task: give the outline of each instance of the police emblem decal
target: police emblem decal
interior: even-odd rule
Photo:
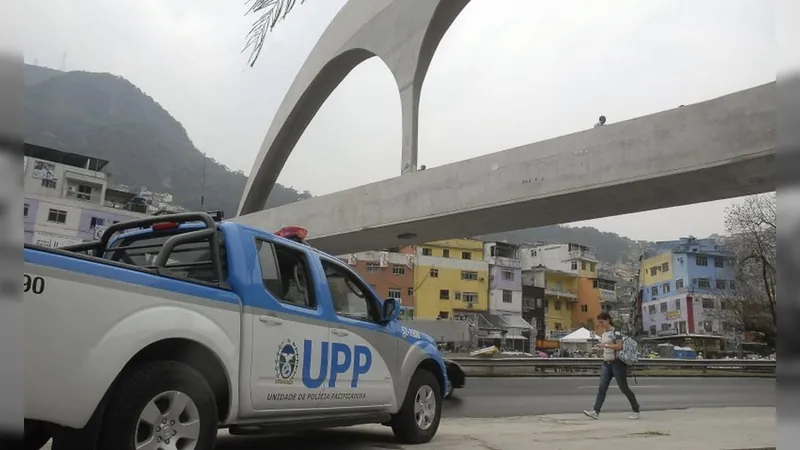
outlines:
[[[276,384],[292,384],[299,365],[299,351],[297,345],[288,339],[279,345],[275,360]]]

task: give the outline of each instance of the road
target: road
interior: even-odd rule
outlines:
[[[481,418],[576,413],[592,407],[596,395],[598,379],[591,377],[559,378],[507,378],[501,379],[479,378],[468,379],[467,387],[457,390],[454,398],[445,402],[445,417],[462,417]],[[633,384],[633,379],[629,380],[643,411],[687,408],[693,407],[760,406],[775,406],[775,379],[759,378],[670,378],[640,377],[637,384]],[[613,412],[622,412],[630,409],[625,397],[612,381],[603,410]]]
[[[546,378],[509,378],[497,379],[483,378],[469,379],[466,388],[457,390],[455,396],[444,403],[444,423],[449,418],[493,418],[550,414],[580,414],[582,410],[592,407],[597,387],[597,378],[577,377],[561,378],[550,377]],[[645,419],[648,411],[709,407],[757,406],[775,407],[775,379],[745,378],[643,378],[632,386],[640,402]],[[260,450],[286,447],[336,450],[401,449],[387,429],[363,428],[358,427],[282,436],[229,436],[222,432],[216,450]],[[629,410],[626,399],[612,382],[603,412],[623,412]]]

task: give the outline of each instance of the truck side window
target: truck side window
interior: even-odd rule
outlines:
[[[323,260],[322,265],[324,269],[334,309],[337,315],[353,319],[371,322],[376,322],[376,306],[369,295],[368,290],[362,287],[362,283],[357,280],[354,276],[335,264]]]
[[[306,256],[301,252],[279,244],[275,244],[262,240],[256,239],[256,246],[264,287],[280,302],[308,308],[317,308],[312,287],[308,277],[309,271]]]

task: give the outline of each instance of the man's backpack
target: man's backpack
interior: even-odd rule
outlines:
[[[622,362],[627,366],[630,367],[634,365],[638,362],[639,357],[638,353],[638,343],[633,339],[627,336],[622,337],[623,343],[623,348],[619,351],[618,359]]]

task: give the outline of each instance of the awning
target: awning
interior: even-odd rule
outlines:
[[[504,315],[502,316],[508,327],[513,328],[520,328],[524,329],[529,330],[533,329],[532,325],[525,321],[521,316],[517,315]]]

